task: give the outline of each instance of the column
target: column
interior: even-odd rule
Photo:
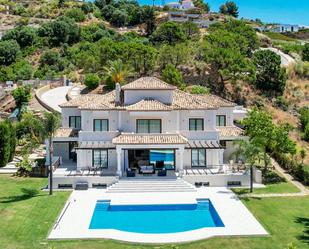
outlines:
[[[219,149],[219,154],[218,152],[219,156],[219,169],[222,170],[223,168],[224,158],[223,157],[224,149]]]
[[[183,146],[179,148],[179,167],[178,172],[179,170],[179,176],[182,177],[184,170],[183,171],[184,167],[183,162],[184,152],[184,148]]]
[[[45,139],[46,153],[46,158],[45,165],[47,165],[48,167],[50,160],[49,162],[50,158],[50,154],[49,151],[50,149],[49,144],[49,140],[47,139]]]
[[[122,153],[122,149],[118,147],[116,147],[117,161],[117,172],[116,172],[118,176],[121,176],[122,175],[121,164],[122,166],[121,157]]]

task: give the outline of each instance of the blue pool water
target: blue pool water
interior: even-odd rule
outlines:
[[[287,0],[233,0],[239,7],[239,13],[241,17],[252,19],[259,18],[263,21],[268,23],[275,22],[285,24],[290,24],[309,25],[309,0],[299,0],[295,1]],[[227,0],[206,0],[210,5],[212,11],[218,11],[219,6]],[[154,1],[150,0],[138,0],[139,3],[143,5],[152,5]],[[155,5],[162,5],[162,0],[155,0]],[[177,2],[177,0],[164,0],[165,3],[173,2]],[[87,0],[90,1],[95,1],[93,0]]]
[[[89,228],[90,229],[114,229],[123,231],[149,234],[154,233],[174,233],[188,231],[208,227],[224,227],[224,225],[211,202],[207,199],[198,200],[197,204],[184,204],[148,205],[110,205],[110,201],[98,201],[95,208]]]

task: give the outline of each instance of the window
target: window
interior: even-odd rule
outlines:
[[[216,126],[226,126],[226,116],[224,115],[217,115],[216,118]]]
[[[93,124],[93,131],[108,131],[109,129],[109,124],[108,119],[94,119]]]
[[[191,163],[192,167],[206,167],[206,149],[192,149],[191,152]]]
[[[108,166],[108,151],[105,149],[97,149],[93,150],[93,167],[98,167],[107,168]]]
[[[204,120],[200,118],[201,119],[189,119],[189,130],[193,130],[197,131],[200,130],[204,130]]]
[[[69,127],[72,128],[77,129],[81,129],[81,116],[70,116],[69,119]]]
[[[161,133],[161,120],[157,119],[138,119],[137,122],[137,133]]]

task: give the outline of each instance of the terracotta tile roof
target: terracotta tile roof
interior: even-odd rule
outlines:
[[[169,105],[163,104],[162,102],[155,100],[150,100],[144,99],[146,100],[142,100],[136,103],[125,107],[126,110],[131,111],[170,111],[172,110],[172,107]]]
[[[172,90],[176,89],[176,87],[172,85],[170,85],[163,81],[155,77],[143,77],[136,80],[121,87],[124,90],[136,90],[140,89],[149,90]]]
[[[60,138],[77,137],[78,135],[78,131],[74,129],[70,128],[58,128],[54,136],[56,138]]]
[[[205,94],[201,95],[195,95],[202,100],[207,102],[217,107],[233,107],[237,104],[230,101],[215,95],[209,94]]]
[[[220,137],[236,137],[243,136],[244,134],[244,130],[236,126],[221,126],[216,128],[219,132]]]
[[[214,95],[194,95],[177,89],[173,86],[167,84],[160,80],[153,77],[145,77],[130,83],[122,87],[123,90],[125,86],[127,86],[131,84],[136,85],[143,85],[145,81],[150,80],[149,86],[161,85],[162,88],[156,88],[159,89],[169,89],[163,87],[173,87],[173,100],[171,105],[167,105],[156,100],[152,100],[146,99],[142,100],[137,103],[130,105],[116,105],[115,100],[115,90],[105,94],[92,94],[82,95],[79,97],[71,100],[59,106],[63,108],[68,107],[73,107],[82,109],[97,110],[112,110],[145,111],[168,110],[193,110],[216,109],[220,107],[231,107],[236,105],[229,101]],[[146,87],[145,87],[142,89],[151,89]]]
[[[129,134],[131,133],[125,134],[125,133],[113,138],[112,143],[115,144],[186,144],[187,140],[182,136],[178,134],[157,134],[153,135],[147,134]]]

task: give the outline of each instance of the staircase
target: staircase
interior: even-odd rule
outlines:
[[[119,180],[118,182],[112,185],[107,189],[107,193],[131,193],[154,192],[195,192],[196,190],[194,186],[188,183],[183,180],[178,178],[179,179],[146,179],[148,180],[140,179],[136,179],[132,180],[124,179]]]

